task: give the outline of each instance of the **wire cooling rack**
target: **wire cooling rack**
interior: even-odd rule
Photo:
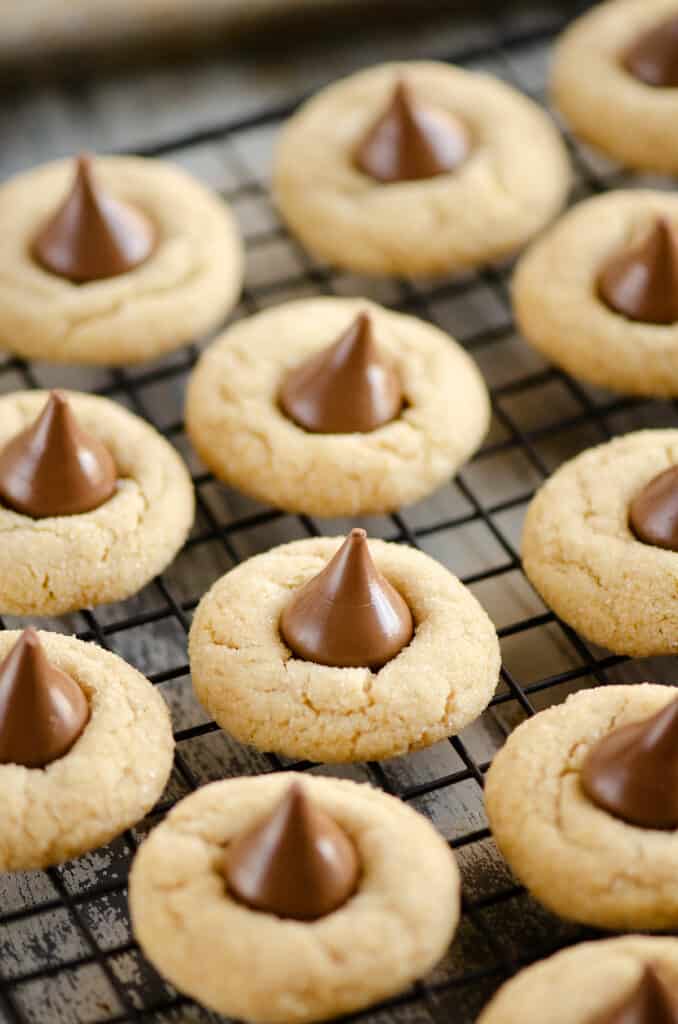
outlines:
[[[197,524],[175,564],[133,600],[39,624],[80,636],[118,652],[145,672],[168,700],[173,716],[177,749],[173,775],[162,801],[146,821],[107,847],[50,871],[0,876],[0,1019],[11,1024],[91,1024],[216,1022],[220,1018],[190,1002],[165,984],[145,961],[131,935],[126,899],[128,865],[141,838],[178,799],[211,779],[291,768],[303,771],[338,774],[380,786],[430,816],[455,850],[464,877],[464,915],[452,949],[430,977],[399,997],[354,1018],[362,1021],[469,1024],[497,986],[520,966],[592,933],[562,922],[537,906],[513,879],[494,847],[482,808],[482,778],[494,753],[514,725],[578,687],[645,678],[676,681],[671,661],[632,662],[591,647],[545,609],[521,572],[518,549],[521,520],[536,487],[566,458],[588,446],[630,429],[678,423],[675,404],[618,397],[581,385],[547,364],[515,335],[508,298],[509,264],[441,283],[377,282],[360,279],[313,261],[282,229],[270,204],[267,187],[272,139],[290,105],[234,123],[216,125],[145,150],[176,160],[220,190],[239,216],[248,247],[247,285],[237,316],[307,294],[365,295],[438,324],[457,337],[478,362],[492,390],[493,425],[483,449],[459,476],[428,500],[394,515],[361,520],[371,535],[416,546],[438,558],[464,580],[488,610],[500,632],[504,659],[500,687],[489,711],[458,737],[406,758],[335,769],[258,754],[235,743],[209,720],[191,693],[185,640],[193,610],[209,584],[243,558],[295,537],[343,532],[357,521],[320,521],[264,508],[216,483],[199,465],[185,438],[181,416],[186,379],[200,351],[197,345],[140,370],[118,371],[56,369],[11,358],[0,366],[0,388],[74,386],[110,396],[149,420],[176,445],[191,467],[198,500]],[[543,103],[547,52],[564,19],[551,13],[532,26],[496,27],[492,42],[448,56],[465,66],[496,73]],[[612,187],[669,184],[661,179],[632,177],[580,147],[565,133],[577,174],[574,199]],[[5,618],[2,626],[17,627],[29,621]]]

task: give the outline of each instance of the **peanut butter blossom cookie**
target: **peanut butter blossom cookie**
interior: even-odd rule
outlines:
[[[22,174],[0,187],[0,218],[3,224],[3,243],[0,255],[0,346],[28,358],[64,363],[123,365],[154,358],[193,340],[218,325],[237,300],[242,278],[242,251],[234,221],[224,202],[178,168],[156,161],[126,157],[81,157],[77,162],[59,161]]]
[[[439,62],[388,63],[353,75],[320,91],[283,128],[275,159],[273,186],[279,210],[294,234],[314,253],[334,264],[370,274],[431,275],[474,267],[515,251],[556,214],[564,202],[570,183],[569,161],[558,133],[547,115],[530,100],[497,79]]]
[[[675,688],[647,683],[630,686],[606,686],[578,693],[559,706],[543,711],[517,728],[493,762],[487,777],[485,795],[489,821],[495,840],[516,875],[543,904],[561,916],[603,928],[674,929],[678,924],[678,891],[675,880],[675,866],[678,853],[678,701]]]
[[[173,743],[169,715],[160,695],[145,678],[112,653],[69,637],[27,629],[24,633],[0,632],[0,792],[0,813],[3,822],[0,849],[0,871],[42,868],[72,858],[105,843],[141,819],[161,796],[172,767]]]
[[[248,560],[218,581],[198,605],[190,636],[191,677],[198,697],[220,725],[242,742],[297,758],[342,762],[396,756],[434,743],[461,730],[487,707],[497,683],[500,662],[497,635],[490,621],[469,591],[449,572],[425,554],[407,547],[366,539],[364,530],[354,529],[346,540],[318,538],[294,542]]]
[[[602,941],[584,943],[558,953],[522,971],[503,986],[480,1016],[478,1024],[566,1024],[678,1024],[678,940],[669,938],[630,936]]]
[[[193,521],[194,500],[191,479],[175,450],[150,426],[110,400],[77,393],[30,391],[0,397],[0,613],[54,615],[130,597],[166,567],[180,549]]]
[[[454,341],[437,328],[412,317],[393,313],[365,300],[320,298],[296,301],[262,312],[229,328],[202,356],[189,382],[186,412],[188,434],[203,460],[219,478],[259,500],[292,511],[322,516],[381,513],[421,499],[449,479],[480,445],[488,427],[490,411],[487,389],[474,363]]]
[[[678,172],[678,140],[675,133],[675,122],[678,115],[678,3],[674,0],[612,0],[600,4],[575,22],[564,34],[557,47],[552,72],[552,94],[556,104],[577,134],[620,162],[635,168],[672,174]]]
[[[522,552],[525,572],[548,606],[586,638],[617,653],[638,656],[673,654],[678,649],[678,609],[676,605],[676,580],[678,572],[678,430],[649,430],[629,434],[587,451],[561,467],[539,491],[528,510],[523,533]]]
[[[140,848],[130,875],[130,906],[135,933],[146,956],[174,986],[219,1013],[259,1024],[304,1024],[361,1009],[402,990],[441,959],[455,931],[459,915],[459,875],[450,849],[427,820],[397,800],[365,785],[329,778],[279,775],[214,782],[179,803]]]
[[[514,276],[513,295],[516,318],[527,341],[574,376],[608,388],[639,395],[678,395],[678,198],[667,193],[644,190],[615,191],[585,201],[573,208],[522,257]]]

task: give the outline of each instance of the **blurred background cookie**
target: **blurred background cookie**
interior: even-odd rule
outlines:
[[[273,185],[277,206],[288,227],[314,254],[336,265],[369,274],[415,276],[449,273],[486,264],[516,250],[550,220],[564,204],[570,184],[569,159],[553,123],[533,102],[499,80],[446,64],[430,62],[402,62],[371,68],[332,84],[313,97],[284,125],[276,150]]]
[[[625,1021],[675,1020],[675,988],[678,981],[678,939],[634,936],[578,944],[525,969],[502,987],[481,1014],[477,1024],[513,1024],[517,1019],[526,1024],[541,1024],[546,1016],[551,1024],[588,1024],[591,1020],[604,1024],[621,1024]]]
[[[603,387],[638,395],[678,395],[678,199],[669,192],[630,188],[593,197],[575,206],[527,250],[519,262],[511,285],[515,314],[525,340],[573,376]]]
[[[238,232],[227,205],[180,169],[160,162],[128,157],[80,158],[79,162],[62,161],[22,173],[0,187],[0,216],[5,225],[5,237],[0,256],[0,346],[23,356],[51,362],[108,365],[122,365],[146,361],[195,340],[222,321],[239,296],[242,274],[242,253]]]
[[[678,147],[673,130],[678,111],[678,4],[673,0],[609,0],[597,5],[570,26],[557,44],[551,76],[551,90],[554,101],[575,133],[621,163],[638,169],[678,174]]]

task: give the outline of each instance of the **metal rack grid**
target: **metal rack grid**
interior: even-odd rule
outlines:
[[[479,363],[492,389],[493,425],[485,446],[459,476],[432,498],[398,514],[361,520],[371,535],[417,546],[441,559],[473,590],[498,624],[504,658],[500,687],[488,713],[460,736],[409,757],[331,770],[333,774],[369,781],[402,798],[433,818],[456,852],[464,878],[464,913],[458,935],[446,959],[429,978],[387,1003],[352,1018],[366,1021],[471,1022],[497,985],[520,966],[592,933],[560,921],[537,906],[512,878],[493,845],[482,810],[483,777],[493,753],[516,723],[579,687],[649,677],[673,681],[669,661],[631,662],[588,645],[541,604],[522,574],[518,550],[520,522],[535,489],[562,460],[589,445],[635,427],[678,423],[675,403],[622,398],[586,387],[546,364],[515,335],[508,298],[509,264],[442,283],[370,282],[316,263],[283,231],[269,204],[265,173],[272,134],[292,108],[287,105],[235,123],[219,125],[148,148],[145,155],[177,159],[218,186],[241,219],[249,254],[248,281],[237,316],[303,294],[363,294],[439,324],[458,337]],[[126,902],[127,870],[140,839],[178,799],[212,778],[292,768],[300,771],[329,772],[325,767],[258,754],[237,745],[209,721],[191,693],[185,643],[192,611],[211,582],[243,558],[294,537],[344,532],[349,521],[321,521],[261,507],[217,484],[195,460],[182,430],[181,397],[200,348],[195,345],[150,367],[126,371],[72,371],[9,359],[0,366],[0,390],[58,385],[85,388],[118,400],[149,420],[176,445],[192,469],[198,501],[197,525],[175,564],[131,601],[39,624],[89,639],[124,655],[159,685],[172,710],[177,748],[173,775],[164,798],[146,821],[104,849],[49,871],[0,876],[0,1020],[13,1024],[121,1024],[128,1021],[215,1022],[222,1019],[188,1001],[160,979],[142,957],[131,935]],[[498,23],[492,44],[449,55],[446,59],[498,74],[543,103],[546,53],[563,17],[550,16],[537,27],[508,32]],[[660,179],[632,178],[579,146],[565,133],[578,177],[574,199],[618,185],[668,185]],[[22,626],[29,620],[5,619],[2,627]]]

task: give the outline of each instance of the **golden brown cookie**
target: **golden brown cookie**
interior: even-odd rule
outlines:
[[[111,197],[125,202],[149,218],[158,236],[151,255],[128,273],[82,284],[75,283],[44,268],[32,257],[32,243],[68,194],[74,175],[74,161],[62,160],[19,174],[0,187],[0,213],[4,237],[0,260],[0,346],[27,358],[62,363],[125,365],[149,360],[190,342],[217,326],[235,303],[242,283],[242,249],[234,219],[223,201],[182,170],[164,162],[140,158],[107,156],[95,159],[94,172]]]
[[[30,768],[14,763],[0,763],[0,813],[3,821],[0,848],[0,870],[11,871],[41,868],[73,858],[104,844],[144,817],[161,796],[171,771],[174,745],[168,710],[158,691],[138,672],[115,655],[95,645],[50,632],[41,632],[38,637],[51,664],[69,676],[82,689],[89,706],[89,720],[72,747],[62,756],[43,767]],[[0,637],[0,660],[6,657],[21,635],[17,632],[1,632]]]
[[[63,392],[78,422],[112,454],[118,476],[115,493],[98,507],[79,514],[34,518],[0,504],[0,612],[18,615],[55,615],[127,598],[142,588],[170,563],[182,545],[193,522],[194,498],[190,476],[175,449],[148,424],[109,399],[72,392]],[[0,449],[37,419],[50,396],[45,391],[12,392],[0,398]]]
[[[582,786],[582,767],[593,745],[614,729],[646,719],[677,699],[674,687],[646,684],[599,687],[570,696],[563,705],[549,708],[517,727],[495,758],[486,779],[485,798],[489,823],[498,846],[516,875],[540,902],[561,916],[603,928],[669,930],[678,925],[678,886],[675,869],[678,852],[678,833],[675,829],[663,830],[632,825],[594,803]]]
[[[648,430],[632,433],[586,451],[564,465],[541,487],[527,511],[522,540],[523,566],[528,577],[548,606],[586,638],[617,653],[641,656],[675,653],[678,643],[678,613],[675,598],[678,575],[678,552],[640,541],[630,526],[631,503],[655,477],[678,463],[678,430]]]
[[[298,588],[322,571],[344,540],[321,538],[292,542],[250,559],[217,581],[197,608],[190,635],[191,676],[197,695],[216,721],[242,742],[297,758],[342,762],[391,757],[432,744],[455,733],[479,716],[491,699],[498,680],[500,657],[497,635],[487,615],[468,590],[448,570],[423,553],[402,545],[370,540],[369,547],[374,564],[409,605],[416,631],[410,643],[380,669],[336,667],[296,658],[281,637],[280,617]]]
[[[552,67],[551,90],[554,102],[576,134],[622,163],[637,169],[675,174],[678,170],[678,142],[675,137],[674,126],[678,111],[678,88],[659,87],[649,84],[632,73],[626,62],[629,52],[646,33],[662,26],[666,19],[678,16],[677,0],[610,0],[599,4],[573,23],[558,42]]]
[[[283,128],[275,159],[273,186],[278,209],[294,234],[314,253],[336,265],[371,274],[431,275],[448,273],[485,264],[518,249],[556,214],[566,199],[571,176],[568,158],[559,134],[547,115],[533,102],[498,79],[442,63],[415,61],[385,64],[354,74],[325,88],[304,105]],[[470,152],[457,168],[430,178],[384,183],[371,177],[355,163],[356,150],[373,124],[387,109],[399,82],[405,83],[417,101],[430,109],[432,116],[457,118],[470,137]]]
[[[297,775],[279,774],[211,783],[179,803],[141,846],[130,875],[130,906],[135,933],[146,956],[178,988],[215,1011],[259,1024],[299,1024],[328,1018],[363,1008],[399,991],[429,970],[446,951],[459,917],[459,874],[448,846],[425,819],[399,801],[363,784],[317,776],[303,776],[302,786],[307,795],[345,831],[357,849],[362,872],[356,893],[342,907],[312,922],[286,919],[241,904],[227,888],[221,866],[230,843],[270,813]]]
[[[662,986],[673,992],[678,984],[678,939],[635,936],[582,943],[558,953],[523,970],[503,985],[481,1014],[477,1024],[545,1024],[589,1024],[593,1021],[605,1020],[605,1014],[626,1005],[638,991],[648,966],[654,971]]]
[[[673,233],[678,230],[678,198],[664,191],[634,190],[610,192],[581,202],[567,213],[527,251],[518,264],[511,286],[515,313],[521,331],[530,344],[575,377],[622,392],[644,395],[678,395],[678,322],[658,323],[635,321],[609,305],[600,294],[601,276],[614,260],[647,244],[662,218]],[[670,277],[673,254],[667,257],[668,270],[657,269],[665,281]]]
[[[386,309],[364,299],[315,298],[295,301],[259,313],[230,327],[202,356],[189,382],[186,410],[187,430],[201,458],[219,478],[259,500],[288,510],[322,516],[358,515],[390,511],[423,498],[451,477],[480,445],[489,423],[489,397],[481,376],[472,360],[454,341],[433,325]],[[368,432],[312,433],[284,414],[279,401],[286,375],[306,360],[332,345],[363,311],[371,317],[376,344],[399,378],[405,402],[399,416]]]

